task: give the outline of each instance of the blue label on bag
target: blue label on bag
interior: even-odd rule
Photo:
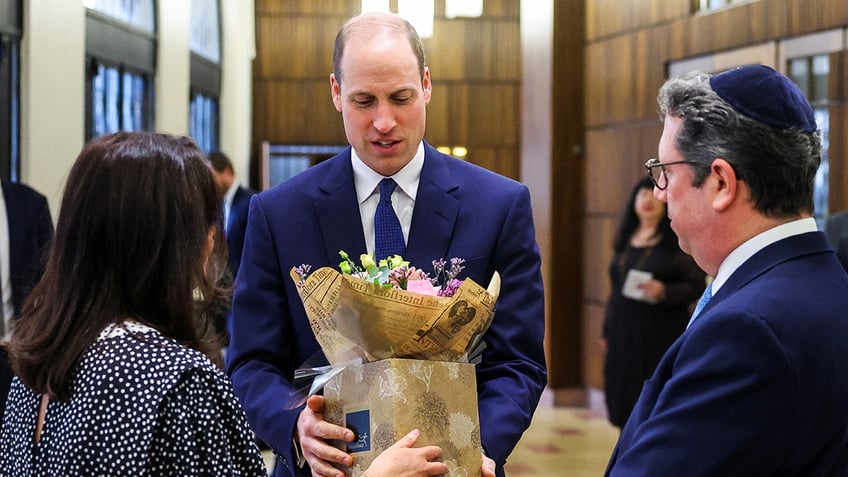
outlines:
[[[355,440],[347,444],[347,452],[350,453],[369,451],[371,449],[370,442],[371,437],[370,424],[370,410],[364,410],[352,412],[346,414],[346,421],[347,427],[353,431],[355,436]]]

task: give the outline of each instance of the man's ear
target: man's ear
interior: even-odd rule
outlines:
[[[338,112],[342,112],[342,104],[340,86],[339,82],[337,81],[334,73],[330,73],[330,77],[331,95],[333,103]]]
[[[725,159],[717,158],[711,163],[711,173],[707,180],[712,182],[711,186],[713,189],[714,195],[712,200],[714,209],[718,211],[722,211],[726,209],[736,200],[741,192],[742,183],[737,177],[734,169]]]

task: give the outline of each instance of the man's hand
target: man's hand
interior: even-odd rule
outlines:
[[[412,448],[419,435],[417,428],[409,433],[389,448],[376,457],[364,474],[367,477],[422,477],[445,474],[449,471],[447,465],[442,462],[432,462],[442,456],[442,449],[436,446],[427,446],[419,448]]]
[[[354,441],[354,433],[349,429],[328,423],[323,419],[324,401],[323,396],[312,396],[307,399],[307,404],[298,417],[296,432],[303,455],[311,468],[313,477],[344,477],[344,473],[331,464],[335,463],[350,467],[353,463],[353,458],[348,454],[328,444],[327,440],[340,440],[348,442]]]

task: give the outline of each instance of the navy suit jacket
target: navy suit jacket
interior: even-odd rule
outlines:
[[[623,429],[605,475],[612,476],[747,476],[848,476],[848,279],[820,231],[786,238],[757,252],[730,276],[686,332],[667,351],[650,380],[646,381],[633,413]]]
[[[230,270],[235,278],[239,269],[242,254],[243,250],[248,217],[250,198],[258,192],[254,190],[238,186],[233,198],[230,208],[227,231],[226,236],[228,248],[228,259]]]
[[[48,249],[53,233],[53,225],[46,198],[26,185],[7,182],[3,179],[2,187],[7,215],[9,238],[9,268],[12,287],[12,299],[15,316],[19,314],[24,301],[42,274]],[[1,421],[10,384],[13,376],[5,349],[0,346],[0,421]]]
[[[485,286],[497,270],[503,279],[495,319],[483,338],[487,344],[477,371],[481,439],[487,452],[501,467],[529,423],[547,379],[543,348],[544,304],[539,253],[535,238],[529,192],[524,185],[474,165],[440,153],[425,143],[425,154],[405,257],[412,265],[432,272],[433,259],[465,258],[467,266],[459,278],[468,277]],[[275,475],[294,474],[292,438],[300,408],[285,409],[286,402],[294,391],[291,381],[295,370],[316,355],[323,359],[289,272],[292,267],[303,264],[338,267],[340,249],[355,257],[366,251],[350,158],[350,147],[338,155],[251,199],[244,253],[234,294],[231,344],[227,356],[228,371],[254,431],[283,457]]]

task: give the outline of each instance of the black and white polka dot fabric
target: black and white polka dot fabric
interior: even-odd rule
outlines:
[[[148,327],[131,321],[121,325],[108,327],[84,355],[72,382],[72,398],[63,402],[49,402],[41,441],[35,445],[34,438],[40,397],[15,377],[0,437],[0,476],[265,476],[264,465],[243,411],[226,376],[203,354],[183,346]]]

